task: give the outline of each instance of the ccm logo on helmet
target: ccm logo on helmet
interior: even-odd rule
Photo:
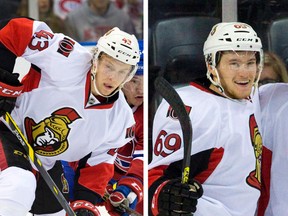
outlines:
[[[251,38],[237,38],[237,41],[251,41],[252,43],[253,39]]]
[[[118,53],[120,53],[126,56],[131,57],[131,54],[125,52],[121,50],[118,50]]]

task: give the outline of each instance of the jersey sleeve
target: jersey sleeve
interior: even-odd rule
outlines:
[[[91,67],[91,53],[84,47],[69,37],[59,33],[53,33],[52,31],[46,23],[26,18],[15,18],[1,24],[2,28],[0,31],[0,54],[10,52],[15,61],[9,61],[14,66],[16,57],[22,57],[30,63],[38,67],[43,75],[42,78],[51,83],[61,86],[74,84],[71,81],[79,80],[79,77],[85,75]],[[3,63],[0,63],[0,68]]]
[[[95,151],[84,158],[79,161],[76,173],[75,193],[74,196],[75,200],[81,200],[81,199],[90,201],[91,203],[95,204],[102,201],[101,198],[104,195],[106,186],[109,180],[113,177],[114,171],[114,165],[115,155],[111,154],[111,152],[107,151],[101,152]]]
[[[33,32],[33,25],[34,21],[30,19],[24,18],[17,18],[7,21],[3,22],[2,25],[3,26],[1,30],[0,31],[0,40],[1,44],[5,47],[11,52],[17,56],[22,56],[31,39]]]
[[[26,18],[15,18],[5,22],[0,32],[0,41],[2,45],[17,57],[23,56],[27,56],[35,54],[48,48],[51,44],[51,42],[54,38],[54,34],[50,28],[44,22],[36,21]],[[35,62],[30,62],[33,63]]]
[[[24,52],[28,43],[31,39],[33,24],[33,20],[28,19],[24,18],[19,18],[21,19],[3,20],[0,21],[0,68],[5,70],[11,72],[13,71],[17,56],[21,56]],[[19,26],[22,25],[22,28]]]

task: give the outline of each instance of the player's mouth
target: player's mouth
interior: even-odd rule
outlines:
[[[236,81],[234,82],[238,85],[245,86],[249,84],[251,82],[248,80],[244,81]]]
[[[106,83],[104,83],[104,85],[105,89],[110,90],[114,89],[114,87],[113,86]]]
[[[134,97],[136,98],[135,99],[138,101],[142,101],[143,99],[143,95],[139,95]]]

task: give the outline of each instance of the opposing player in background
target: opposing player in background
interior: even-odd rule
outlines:
[[[71,205],[78,216],[99,215],[98,209],[93,206],[102,200],[108,181],[113,177],[114,171],[115,150],[121,147],[132,139],[135,123],[131,109],[128,105],[120,88],[135,75],[139,58],[139,45],[135,36],[114,28],[101,37],[92,53],[70,38],[62,34],[54,33],[45,23],[24,18],[16,18],[1,23],[0,38],[0,80],[1,88],[6,90],[2,92],[0,100],[1,115],[12,110],[12,115],[47,170],[63,193],[68,193],[66,181],[63,177],[62,166],[58,161],[63,160],[70,162],[79,161],[76,173],[74,196],[74,201]],[[66,215],[64,211],[44,182],[43,178],[36,172],[32,168],[24,150],[10,130],[1,122],[0,141],[0,216],[19,216],[26,215],[29,210],[36,215]],[[33,65],[21,84],[12,73],[16,56],[22,56]],[[13,94],[15,90],[23,92],[20,96]],[[17,104],[13,110],[15,99]]]
[[[125,97],[133,112],[136,123],[135,126],[135,137],[127,144],[117,150],[117,156],[115,162],[115,166],[114,177],[110,181],[107,187],[107,194],[112,205],[116,207],[116,209],[111,208],[110,213],[120,210],[120,215],[129,215],[126,213],[121,214],[121,208],[119,208],[121,203],[125,203],[129,208],[136,209],[139,213],[143,214],[143,143],[143,41],[139,41],[139,45],[141,53],[140,57],[140,61],[138,64],[138,70],[132,79],[124,85],[123,90]],[[116,185],[116,189],[112,187]]]
[[[257,85],[262,67],[262,58],[263,54],[261,41],[253,29],[248,24],[235,22],[229,23],[219,23],[213,27],[204,45],[204,52],[207,68],[207,78],[199,79],[177,90],[183,101],[192,123],[193,131],[189,181],[186,185],[181,183],[183,155],[183,139],[180,125],[174,112],[166,101],[162,101],[155,115],[153,126],[153,156],[149,168],[149,208],[151,215],[192,215],[197,216],[201,215],[234,216],[254,216],[260,194],[261,175],[260,171],[262,148],[262,140],[258,128],[254,112],[255,104],[251,98]]]
[[[270,84],[264,85],[259,88],[260,103],[262,116],[262,122],[263,148],[262,171],[263,180],[261,190],[261,196],[259,201],[258,216],[284,216],[288,215],[288,211],[286,202],[288,198],[287,190],[288,184],[287,168],[288,164],[287,152],[288,150],[287,140],[288,116],[287,114],[288,110],[288,84],[280,83],[275,84]]]

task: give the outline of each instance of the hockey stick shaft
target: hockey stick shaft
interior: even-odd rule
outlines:
[[[193,134],[191,121],[184,104],[178,93],[176,91],[171,85],[171,84],[162,77],[157,77],[154,82],[155,88],[160,95],[166,100],[175,112],[179,120],[183,134],[184,152],[182,170],[182,182],[183,184],[188,182],[189,178],[190,168],[190,158],[192,146],[192,136]]]
[[[122,208],[126,211],[125,212],[132,216],[141,216],[143,215],[139,213],[135,210],[131,208],[126,206],[123,204],[122,203],[121,208]]]
[[[27,153],[29,158],[33,164],[34,164],[52,192],[57,199],[59,203],[63,208],[66,212],[68,216],[74,216],[76,215],[57,186],[42,164],[38,157],[36,155],[31,145],[30,145],[25,137],[11,116],[7,111],[3,118],[1,118],[6,125],[12,132],[17,138]]]

